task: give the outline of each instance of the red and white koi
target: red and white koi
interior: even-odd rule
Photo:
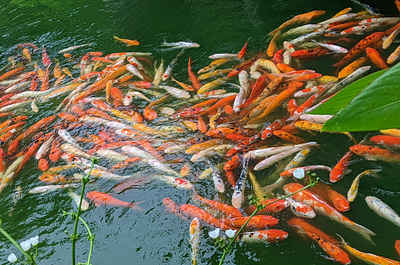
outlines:
[[[180,56],[182,56],[185,50],[183,48],[171,62],[167,67],[162,76],[162,81],[166,81],[170,76],[172,72],[173,68],[175,65]]]
[[[267,230],[263,230],[251,232],[245,232],[241,234],[238,236],[238,240],[241,240],[247,243],[267,242],[270,243],[281,241],[287,238],[288,237],[288,233],[284,231],[276,229],[269,229]]]
[[[344,225],[350,229],[360,234],[365,238],[370,241],[371,241],[370,235],[377,235],[370,230],[352,221],[343,215],[330,205],[315,194],[308,190],[303,190],[299,192],[292,195],[293,199],[304,203],[312,207],[316,212],[324,215],[331,219]],[[299,190],[304,186],[298,183],[291,183],[285,185],[283,189],[286,194],[290,194]]]

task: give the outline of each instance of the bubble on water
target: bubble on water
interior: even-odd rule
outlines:
[[[303,179],[305,175],[304,169],[302,168],[297,168],[299,169],[295,169],[293,172],[293,176],[298,179]]]

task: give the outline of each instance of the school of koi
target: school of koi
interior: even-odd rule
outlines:
[[[309,182],[306,171],[328,170],[330,183],[335,183],[343,177],[353,155],[390,162],[400,162],[400,154],[392,150],[400,148],[400,129],[382,130],[383,134],[371,137],[368,145],[355,144],[332,169],[323,165],[305,165],[306,157],[319,143],[303,140],[304,131],[319,132],[324,124],[331,116],[306,114],[368,71],[389,68],[400,56],[400,46],[392,49],[394,40],[400,31],[400,17],[387,17],[366,12],[352,13],[349,7],[333,17],[315,24],[306,24],[324,15],[325,11],[315,11],[295,16],[270,33],[271,37],[267,50],[251,57],[247,51],[247,42],[238,54],[215,54],[209,57],[214,60],[195,74],[192,69],[190,56],[188,63],[188,82],[180,82],[172,77],[174,65],[188,48],[198,48],[198,44],[189,42],[163,43],[169,47],[182,49],[171,63],[165,68],[163,59],[157,66],[150,53],[132,52],[115,53],[103,56],[102,52],[88,52],[79,60],[69,52],[91,44],[70,47],[62,51],[66,59],[77,61],[80,74],[77,78],[56,60],[49,57],[45,48],[40,49],[31,43],[20,44],[15,49],[21,53],[9,58],[9,63],[2,68],[0,74],[0,192],[12,183],[29,160],[34,157],[42,173],[38,180],[46,184],[32,189],[29,193],[43,193],[62,188],[74,188],[91,166],[90,159],[95,157],[100,160],[91,173],[91,178],[104,178],[119,182],[113,190],[118,193],[145,182],[134,169],[139,164],[161,173],[152,177],[193,193],[193,200],[199,204],[218,210],[225,218],[217,218],[205,210],[191,204],[178,205],[167,197],[163,201],[167,210],[185,218],[195,218],[190,227],[191,242],[193,246],[193,265],[197,262],[200,222],[225,230],[238,230],[245,222],[255,206],[244,208],[248,203],[245,196],[246,181],[250,177],[254,194],[264,204],[279,198],[279,194],[296,192]],[[289,235],[285,231],[268,228],[278,224],[279,220],[271,215],[288,207],[297,216],[287,221],[299,233],[309,235],[335,262],[350,265],[351,259],[345,251],[367,262],[387,262],[369,264],[400,264],[395,261],[367,253],[360,252],[326,234],[303,218],[311,219],[320,214],[340,223],[369,240],[375,233],[345,217],[341,212],[348,211],[356,195],[361,176],[378,171],[370,170],[357,175],[347,198],[320,181],[316,186],[269,205],[253,218],[239,239],[248,242],[258,241],[273,242],[284,240]],[[195,190],[196,174],[200,180],[211,176],[217,193],[231,193],[226,186],[231,186],[233,191],[231,205],[201,197]],[[335,65],[337,70],[335,76],[327,76],[302,67],[303,60],[326,56],[340,58]],[[285,159],[294,156],[289,165],[281,168],[276,182],[262,188],[253,172],[268,168]],[[137,203],[123,202],[106,193],[91,190],[86,196],[97,206],[102,205],[124,206],[141,211]],[[39,108],[51,101],[58,102],[53,116],[38,119]],[[210,167],[200,174],[193,172],[192,165],[201,161]],[[129,46],[139,45],[138,41],[113,37]],[[399,225],[400,219],[394,211],[392,215],[384,217]],[[169,160],[169,154],[183,154],[180,158]],[[389,55],[385,61],[379,53],[383,51]],[[383,216],[382,208],[373,210]],[[396,250],[400,252],[399,242],[395,242]],[[373,146],[383,144],[387,149]],[[353,136],[343,131],[354,142]],[[287,184],[291,176],[295,181]],[[213,164],[217,160],[226,162]]]

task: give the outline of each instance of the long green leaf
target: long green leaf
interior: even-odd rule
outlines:
[[[352,83],[343,89],[338,93],[310,113],[310,114],[325,115],[334,115],[340,110],[349,104],[349,102],[365,88],[369,85],[376,79],[389,69],[385,69],[380,71],[373,73],[358,80]]]
[[[344,108],[337,113],[333,118],[326,122],[321,131],[369,131],[394,128],[400,128],[400,64],[398,64],[387,71],[374,81],[361,92]]]

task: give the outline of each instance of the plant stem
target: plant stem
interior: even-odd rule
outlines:
[[[233,244],[239,235],[242,231],[247,225],[253,216],[261,209],[265,208],[265,207],[278,201],[284,199],[293,195],[312,186],[316,185],[319,179],[318,177],[315,181],[310,180],[310,183],[302,188],[294,192],[277,199],[270,202],[264,205],[257,205],[257,207],[249,217],[242,227],[239,230],[232,239],[228,245],[228,246],[224,248],[224,251],[220,261],[219,265],[222,265],[226,255],[230,250]]]
[[[79,217],[79,219],[83,224],[86,228],[88,232],[88,236],[91,243],[90,242],[90,247],[89,252],[88,259],[86,264],[89,265],[90,265],[90,261],[93,248],[94,241],[94,237],[93,234],[92,234],[90,229],[86,222],[82,219],[84,218]]]
[[[93,168],[95,163],[93,161],[90,169],[87,175],[82,180],[82,187],[81,192],[80,199],[77,212],[75,218],[74,230],[72,236],[71,234],[72,246],[72,265],[75,265],[75,244],[77,240],[77,232],[78,222],[80,218],[82,201],[83,199],[85,187],[88,182],[88,179]]]
[[[32,258],[29,254],[24,251],[20,245],[20,244],[17,243],[4,229],[0,227],[0,231],[9,241],[15,245],[18,249],[27,259],[30,264],[32,264],[36,265],[35,259]]]

